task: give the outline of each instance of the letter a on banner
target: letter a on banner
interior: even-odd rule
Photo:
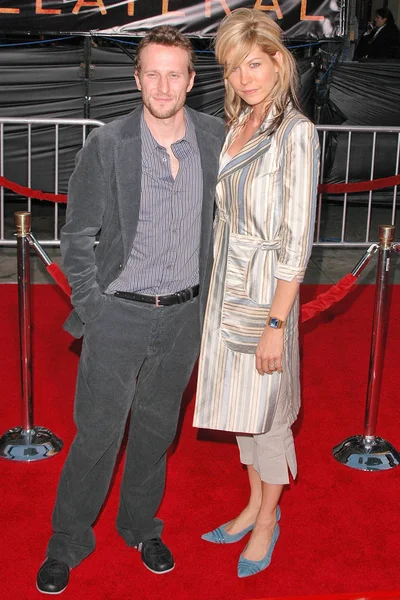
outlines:
[[[272,0],[272,7],[270,4],[269,6],[262,4],[263,0],[257,0],[254,7],[256,9],[266,11],[275,11],[278,19],[283,19],[283,14],[280,7],[278,0]]]
[[[205,0],[205,17],[211,17],[211,0]],[[224,10],[226,15],[232,14],[231,13],[231,11],[226,1],[224,0],[218,0]]]

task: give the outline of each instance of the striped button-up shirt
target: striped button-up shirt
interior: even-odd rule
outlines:
[[[108,292],[123,291],[150,294],[171,294],[197,284],[199,280],[199,254],[203,182],[200,155],[193,124],[185,110],[186,126],[185,136],[170,146],[179,163],[179,169],[175,180],[172,175],[168,153],[153,137],[142,114],[141,121],[142,161],[141,196],[138,226],[131,252],[126,265],[118,278],[109,285]]]

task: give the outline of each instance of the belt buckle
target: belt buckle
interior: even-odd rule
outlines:
[[[161,306],[159,302],[159,296],[157,295],[155,295],[155,305],[156,307],[160,307]]]

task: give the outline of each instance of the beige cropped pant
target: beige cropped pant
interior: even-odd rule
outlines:
[[[297,474],[297,463],[294,443],[292,431],[289,425],[283,409],[282,403],[278,399],[277,408],[271,428],[268,432],[260,434],[242,434],[236,436],[239,449],[241,462],[246,465],[252,465],[259,475],[262,481],[267,483],[284,485],[289,483],[289,470],[294,480]]]

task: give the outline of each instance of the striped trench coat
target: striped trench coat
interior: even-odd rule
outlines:
[[[255,350],[266,322],[278,279],[302,281],[312,248],[319,159],[319,147],[317,134],[312,122],[290,107],[279,127],[273,134],[267,134],[270,121],[266,120],[259,130],[235,157],[220,170],[216,193],[217,213],[214,232],[214,264],[205,319],[199,366],[198,385],[194,422],[195,427],[255,434],[270,430],[278,400],[284,403],[284,410],[290,425],[296,419],[300,405],[298,326],[299,304],[297,296],[288,318],[284,334],[283,374],[259,375],[255,367]],[[229,131],[222,153],[222,157],[233,140],[233,132]]]

